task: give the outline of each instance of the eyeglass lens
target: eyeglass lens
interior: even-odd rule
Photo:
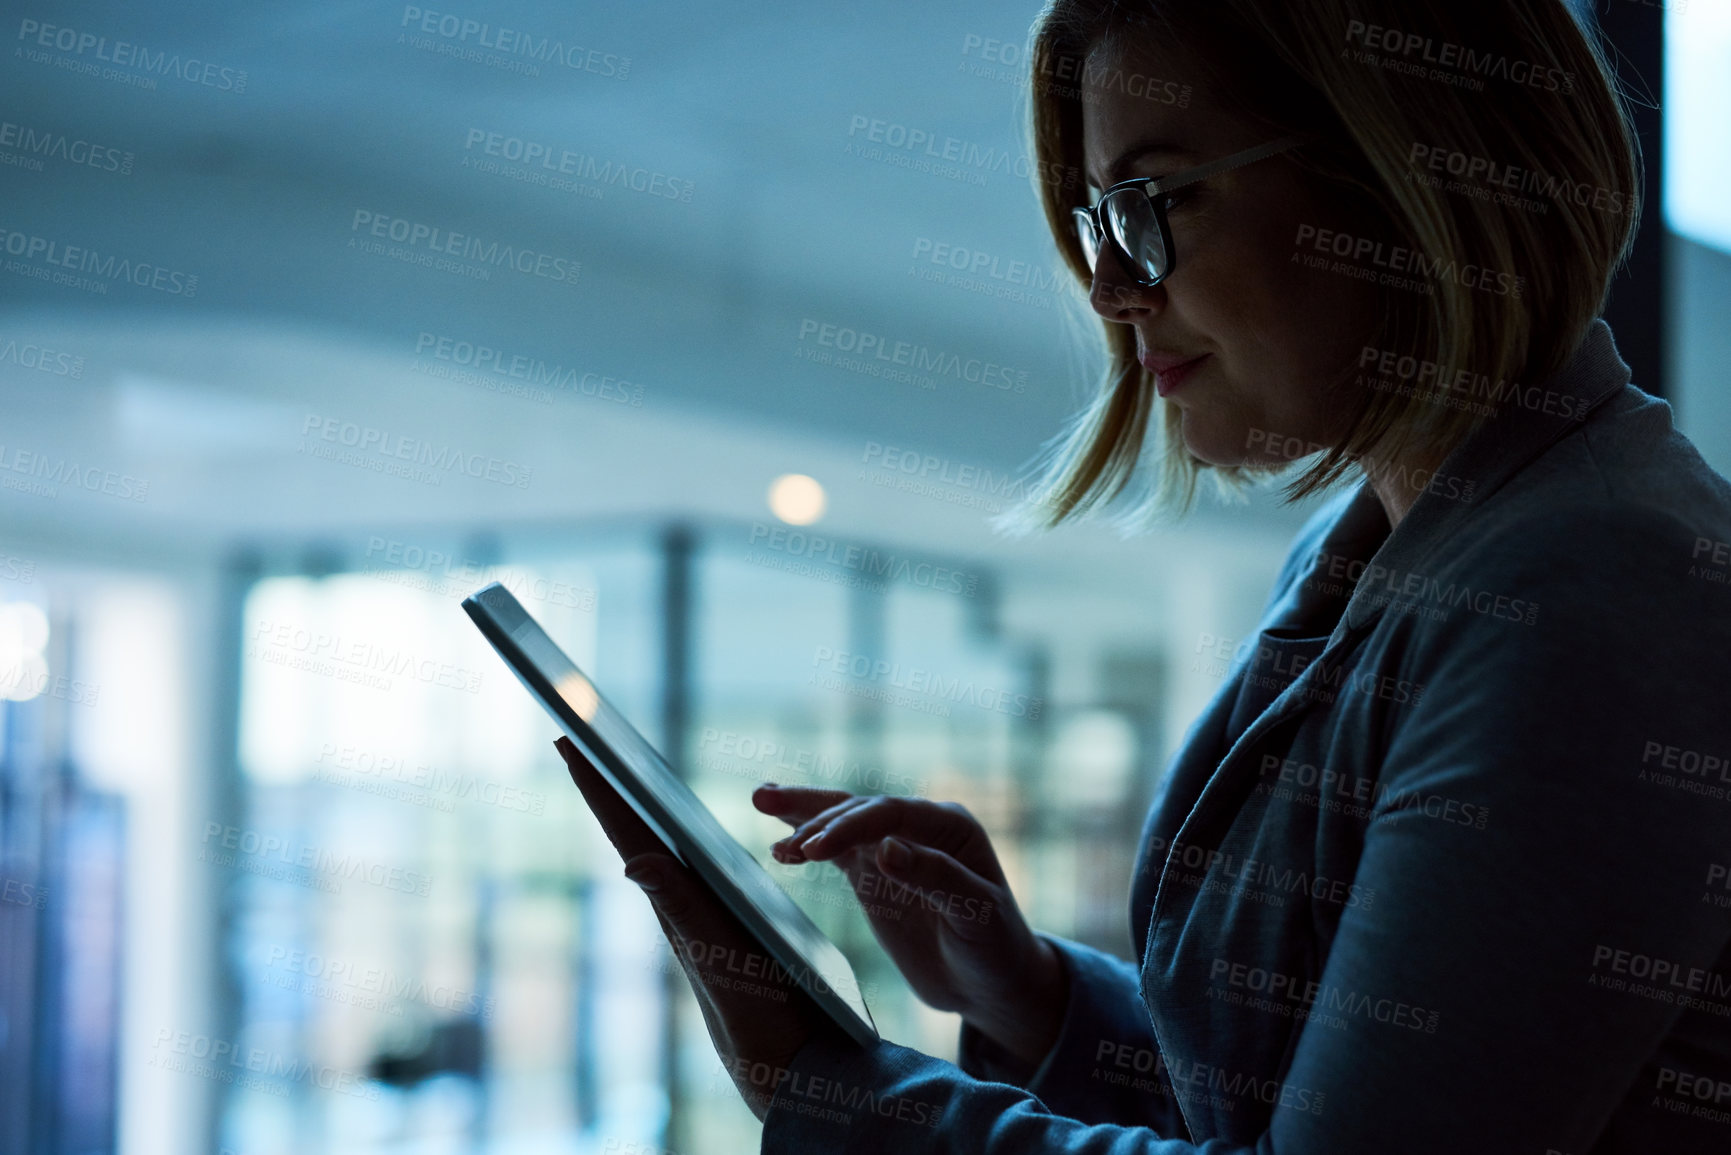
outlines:
[[[1094,227],[1087,211],[1079,207],[1073,210],[1073,220],[1078,238],[1089,270],[1093,271],[1097,263],[1098,249]]]
[[[1132,271],[1149,281],[1159,281],[1169,269],[1170,258],[1153,204],[1140,189],[1130,188],[1114,193],[1101,202],[1098,211],[1113,240],[1132,261]],[[1088,212],[1079,208],[1073,212],[1078,237],[1090,270],[1096,267],[1099,246]]]
[[[1103,224],[1122,251],[1130,257],[1134,269],[1150,280],[1159,280],[1168,269],[1169,256],[1153,203],[1140,188],[1121,189],[1105,199],[1100,209]]]

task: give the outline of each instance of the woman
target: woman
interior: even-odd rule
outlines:
[[[956,805],[765,786],[755,802],[796,827],[775,849],[782,862],[833,861],[861,888],[877,879],[979,900],[873,924],[920,998],[964,1018],[960,1068],[893,1044],[853,1047],[790,1001],[742,996],[689,962],[717,1049],[764,1125],[764,1151],[1097,1152],[1671,1152],[1731,1150],[1731,649],[1731,594],[1711,576],[1731,546],[1731,489],[1672,428],[1670,407],[1635,388],[1598,313],[1632,235],[1637,177],[1628,127],[1601,59],[1560,0],[1414,0],[1053,0],[1037,22],[1032,60],[1040,196],[1061,250],[1103,320],[1113,364],[1103,391],[1060,448],[1039,513],[1059,522],[1127,488],[1155,413],[1166,446],[1157,497],[1183,507],[1204,470],[1230,486],[1314,453],[1290,496],[1356,479],[1306,523],[1282,568],[1252,648],[1184,740],[1146,822],[1129,905],[1140,967],[1026,927],[981,826]],[[746,938],[564,745],[573,770],[674,940],[750,948]]]

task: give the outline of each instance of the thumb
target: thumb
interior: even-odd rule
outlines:
[[[879,869],[889,880],[909,889],[910,893],[893,899],[945,917],[957,931],[979,930],[993,917],[997,899],[997,887],[943,851],[905,842],[901,838],[887,837],[880,843],[875,860]]]

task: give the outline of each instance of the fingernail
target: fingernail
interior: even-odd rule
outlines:
[[[906,844],[895,838],[891,837],[884,840],[884,860],[889,865],[898,868],[905,868],[911,864],[911,853]]]

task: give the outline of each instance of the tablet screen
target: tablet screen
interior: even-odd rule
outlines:
[[[788,973],[787,977],[808,991],[849,1034],[865,1043],[878,1037],[847,959],[753,857],[724,827],[648,741],[615,709],[504,587],[495,582],[463,601],[465,610],[526,687],[673,852],[700,874]]]

